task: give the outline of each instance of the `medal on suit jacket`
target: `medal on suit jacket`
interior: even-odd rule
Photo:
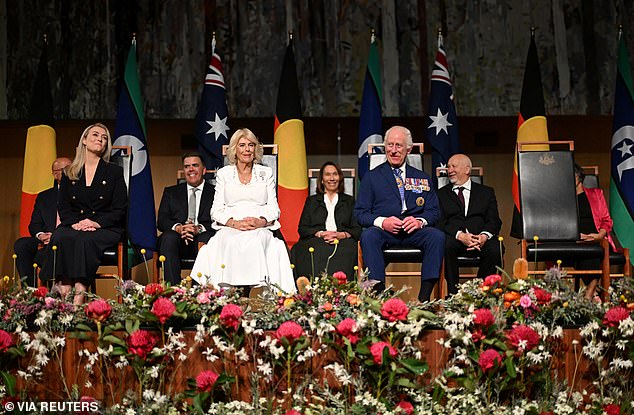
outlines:
[[[430,191],[430,187],[427,179],[417,178],[405,178],[405,190],[411,191],[415,193],[421,193],[424,191]]]

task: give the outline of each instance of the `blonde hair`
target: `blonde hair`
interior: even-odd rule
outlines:
[[[104,151],[101,155],[101,157],[104,161],[108,162],[110,158],[112,147],[111,137],[108,129],[103,123],[96,123],[86,127],[80,137],[78,145],[76,148],[76,154],[74,159],[70,165],[66,167],[65,172],[68,177],[73,180],[76,180],[80,177],[81,171],[84,167],[86,159],[86,147],[83,141],[87,136],[89,132],[92,128],[97,127],[104,129],[107,136],[107,142]]]
[[[258,139],[252,131],[246,128],[242,128],[235,131],[231,138],[228,146],[226,155],[228,160],[231,165],[235,165],[237,160],[236,155],[237,147],[238,143],[241,138],[245,138],[249,141],[255,144],[254,163],[261,163],[263,156],[264,151],[262,146]]]

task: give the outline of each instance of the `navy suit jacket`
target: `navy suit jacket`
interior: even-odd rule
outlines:
[[[34,237],[41,232],[52,232],[56,229],[57,213],[57,201],[58,193],[57,182],[53,187],[39,193],[36,199],[29,226],[29,233]]]
[[[502,224],[498,211],[496,197],[493,188],[472,181],[467,215],[465,216],[463,208],[456,193],[452,190],[453,185],[450,183],[440,189],[438,193],[442,214],[437,227],[447,233],[449,237],[454,238],[458,231],[463,231],[467,230],[473,234],[478,234],[485,230],[494,236],[498,234]]]
[[[161,232],[170,231],[175,224],[185,224],[188,218],[188,204],[187,183],[183,182],[173,186],[165,187],[159,208],[157,222],[158,228]],[[213,201],[215,190],[214,186],[205,181],[199,207],[197,221],[204,227],[206,231],[212,231],[211,209]]]
[[[399,191],[393,171],[389,164],[385,162],[367,173],[362,180],[355,208],[355,215],[359,224],[365,228],[373,226],[374,220],[378,217],[389,217],[393,216],[403,218],[410,216],[417,218],[424,218],[429,226],[435,225],[439,218],[440,214],[438,199],[431,179],[426,173],[406,164],[405,183],[405,199],[407,210],[401,213],[402,207]]]

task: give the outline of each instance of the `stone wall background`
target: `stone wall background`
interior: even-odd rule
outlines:
[[[517,113],[531,26],[535,26],[547,112],[554,115],[598,115],[611,113],[616,65],[617,25],[623,25],[632,58],[634,42],[634,1],[592,1],[536,0],[532,1],[458,0],[260,0],[106,0],[84,1],[56,0],[0,0],[0,120],[28,120],[30,100],[44,33],[48,36],[49,71],[52,85],[56,119],[115,119],[119,84],[132,33],[136,33],[140,79],[146,117],[158,119],[193,119],[211,49],[211,35],[215,30],[224,65],[230,117],[273,117],[283,55],[289,30],[294,30],[297,66],[305,117],[357,117],[371,29],[376,29],[383,63],[384,115],[399,117],[415,117],[425,114],[429,77],[435,54],[437,27],[443,28],[459,116],[507,116]]]

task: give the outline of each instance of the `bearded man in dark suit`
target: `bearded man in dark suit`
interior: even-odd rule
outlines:
[[[36,263],[41,266],[44,260],[44,250],[38,249],[41,243],[42,246],[48,245],[53,232],[59,224],[58,212],[57,208],[59,184],[65,167],[71,164],[71,160],[64,157],[56,159],[52,165],[52,174],[54,178],[54,186],[41,192],[37,196],[28,229],[31,236],[19,238],[14,244],[14,251],[16,254],[16,268],[21,278],[25,279],[27,284],[32,287],[37,287],[37,282],[34,273],[34,269],[33,264]]]
[[[183,168],[185,175],[185,182],[164,189],[158,212],[157,227],[162,233],[158,239],[159,254],[165,256],[164,269],[165,281],[175,285],[181,282],[181,258],[196,258],[198,242],[207,243],[216,231],[212,229],[211,211],[215,190],[214,186],[204,180],[205,166],[200,154],[193,152],[182,155]]]
[[[496,266],[501,266],[500,244],[497,239],[501,226],[495,193],[493,188],[475,182],[470,179],[472,164],[468,156],[461,154],[455,154],[449,160],[447,166],[447,172],[450,183],[438,190],[438,195],[441,211],[441,217],[437,226],[446,233],[445,258],[445,273],[449,294],[456,294],[459,279],[458,256],[480,256],[480,263],[477,277],[482,278],[497,273]]]

